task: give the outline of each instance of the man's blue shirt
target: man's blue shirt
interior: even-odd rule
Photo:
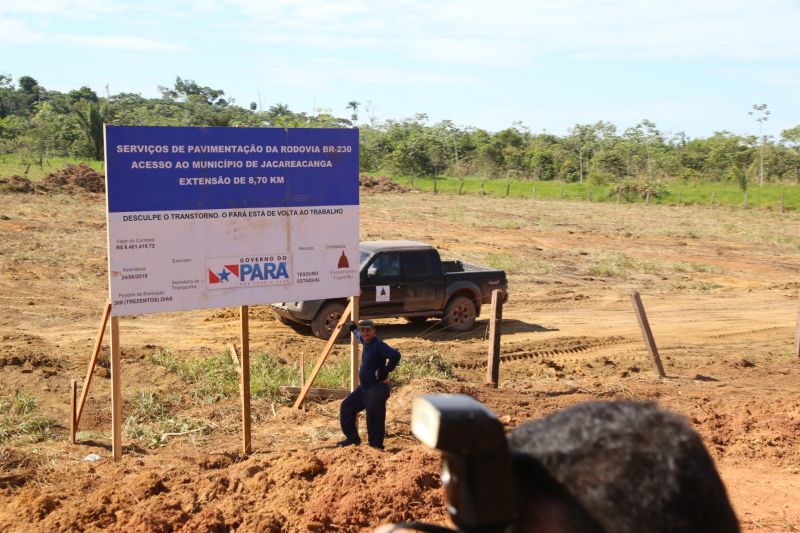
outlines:
[[[356,335],[363,348],[361,365],[359,371],[359,382],[364,389],[368,388],[380,382],[376,374],[380,369],[387,373],[393,371],[396,367],[400,360],[400,353],[376,336],[373,341],[368,344],[364,343],[363,339],[357,330]]]

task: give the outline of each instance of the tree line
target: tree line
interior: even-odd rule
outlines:
[[[448,120],[429,125],[428,115],[421,114],[402,120],[379,121],[370,115],[367,121],[358,121],[359,102],[351,101],[342,109],[351,111],[349,118],[338,116],[328,109],[310,114],[292,111],[287,105],[278,103],[263,110],[255,101],[244,107],[225,97],[225,92],[177,77],[172,87],[159,86],[161,98],[147,98],[131,93],[100,96],[86,86],[65,93],[46,89],[30,76],[21,76],[15,81],[10,75],[0,74],[0,153],[15,153],[36,165],[53,156],[103,159],[102,124],[133,125],[282,127],[360,127],[360,168],[366,172],[386,172],[407,176],[440,176],[556,180],[604,184],[626,181],[661,182],[675,179],[732,182],[745,189],[750,184],[766,181],[800,182],[800,125],[783,131],[779,137],[743,135],[721,130],[706,138],[691,138],[682,132],[672,133],[661,130],[647,119],[622,131],[609,121],[574,125],[566,135],[535,133],[519,122],[499,132],[459,126]],[[768,119],[767,105],[759,104],[750,113],[761,128]]]

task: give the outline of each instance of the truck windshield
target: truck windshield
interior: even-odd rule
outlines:
[[[359,269],[362,269],[371,256],[372,255],[369,251],[360,250],[359,261]]]

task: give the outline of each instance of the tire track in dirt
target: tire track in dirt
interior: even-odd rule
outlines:
[[[522,350],[506,354],[500,356],[500,362],[506,362],[533,359],[539,357],[548,357],[562,355],[571,355],[588,352],[592,350],[634,343],[638,341],[632,339],[618,338],[613,338],[608,340],[595,343],[591,343],[583,344],[564,349],[538,350]],[[471,363],[463,362],[457,362],[453,363],[453,368],[472,370],[487,367],[487,361],[480,361]]]

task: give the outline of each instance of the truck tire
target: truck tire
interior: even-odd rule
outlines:
[[[474,326],[476,318],[476,309],[474,304],[471,299],[465,296],[455,296],[450,300],[445,308],[442,321],[447,330],[462,332],[470,330]]]
[[[322,307],[311,322],[312,335],[323,340],[328,340],[333,330],[340,319],[345,308],[344,305],[338,302],[331,302],[322,306]]]

